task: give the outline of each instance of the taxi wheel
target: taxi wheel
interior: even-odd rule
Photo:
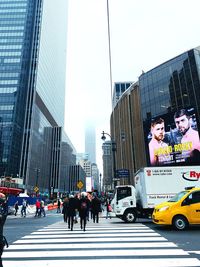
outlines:
[[[184,216],[178,215],[179,216],[175,216],[173,219],[173,223],[172,221],[173,227],[177,230],[185,230],[188,226],[189,225],[187,220]]]

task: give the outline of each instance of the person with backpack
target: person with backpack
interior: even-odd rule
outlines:
[[[84,232],[85,230],[86,232],[86,224],[89,211],[90,206],[90,202],[88,198],[87,197],[87,193],[82,191],[81,196],[79,203],[79,209],[80,223],[81,230],[82,228]]]

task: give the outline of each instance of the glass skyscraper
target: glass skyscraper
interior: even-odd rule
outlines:
[[[45,191],[52,187],[57,190],[59,186],[62,141],[64,121],[64,112],[66,57],[67,19],[67,0],[1,0],[0,3],[0,176],[4,176],[21,177],[27,190],[31,191],[36,185]]]

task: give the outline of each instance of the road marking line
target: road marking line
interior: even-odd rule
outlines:
[[[21,238],[26,239],[36,239],[53,238],[64,238],[62,237],[70,238],[75,237],[73,238],[90,237],[96,237],[94,238],[103,237],[116,237],[114,238],[123,237],[134,237],[151,236],[160,236],[160,234],[154,232],[152,233],[129,233],[128,236],[126,234],[122,233],[118,234],[114,233],[108,233],[96,234],[90,233],[88,234],[87,232],[80,234],[80,231],[79,234],[73,234],[70,232],[72,234],[65,233],[67,234],[55,234],[53,233],[49,235],[38,234],[36,235],[27,235]]]
[[[10,251],[5,251],[3,254],[3,258],[32,258],[51,257],[55,257],[53,258],[60,257],[72,257],[76,258],[83,257],[100,257],[117,256],[121,257],[122,256],[151,256],[176,255],[174,256],[182,255],[180,256],[186,255],[190,255],[186,252],[181,249],[143,249],[115,250],[110,250],[106,249],[104,250],[89,250],[71,251],[72,250],[66,251],[34,251],[22,252],[18,251],[14,252]]]
[[[156,232],[153,230],[148,228],[146,229],[137,229],[131,230],[133,229],[127,230],[117,230],[119,229],[115,230],[109,229],[110,230],[104,232],[107,233],[105,232],[113,233],[111,232],[123,233],[140,232]],[[52,229],[48,230],[44,229],[46,230],[41,230],[31,233],[32,234],[37,234],[44,233],[42,234],[55,233],[66,233],[66,231],[69,231],[68,230],[67,226],[65,229],[58,230]],[[87,228],[86,229],[87,231],[93,233],[102,233],[102,230],[97,229],[93,230],[93,229],[91,230]],[[83,231],[79,228],[76,228],[75,226],[74,231],[80,232],[81,231]],[[69,233],[70,235],[70,232],[67,233]]]
[[[135,241],[167,241],[166,238],[162,237],[135,237],[129,238],[129,237],[111,238],[103,238],[99,237],[101,238],[93,238],[73,239],[69,238],[57,239],[59,238],[51,239],[44,239],[40,240],[36,239],[21,239],[14,242],[15,244],[18,243],[40,243],[69,243],[69,242],[73,243],[77,243],[98,242],[109,242],[113,241],[117,242],[130,241],[134,242]],[[84,236],[84,232],[83,234],[82,238]]]
[[[145,242],[139,243],[141,242],[131,243],[109,243],[105,242],[107,243],[88,243],[84,245],[84,248],[95,248],[93,249],[100,248],[120,248],[118,249],[125,248],[139,248],[144,247],[148,248],[148,247],[152,248],[171,247],[175,247],[176,249],[177,245],[175,243],[171,242]],[[14,245],[10,245],[7,249],[6,247],[5,251],[10,250],[18,250],[25,249],[23,250],[34,249],[63,249],[69,249],[67,248],[74,249],[83,249],[83,245],[81,244],[75,244],[71,243],[73,244],[56,244],[56,248],[54,244],[35,244],[29,245],[31,244],[19,245],[21,244]]]
[[[161,259],[163,258],[159,259],[107,259],[89,260],[91,261],[81,259],[81,261],[79,260],[42,260],[20,261],[4,261],[4,267],[14,267],[12,266],[19,267],[33,267],[38,266],[47,267],[54,267],[59,265],[59,267],[64,267],[68,266],[79,267],[88,267],[88,265],[97,267],[108,266],[112,265],[113,266],[123,266],[130,267],[137,266],[160,267],[194,267],[192,266],[198,267],[200,266],[200,262],[198,259],[192,258],[182,258],[184,259],[176,258],[167,258]]]

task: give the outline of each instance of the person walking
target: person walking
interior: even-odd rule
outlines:
[[[44,200],[41,200],[40,203],[40,216],[42,216],[42,213],[44,218],[46,215],[45,211],[45,207]]]
[[[69,199],[66,197],[63,202],[63,206],[62,211],[64,222],[66,222],[67,224],[68,220],[68,215],[69,203]]]
[[[18,201],[16,201],[14,205],[15,212],[14,214],[16,217],[19,207]]]
[[[2,260],[3,248],[4,250],[4,248],[6,244],[8,248],[8,246],[7,241],[3,234],[3,229],[8,213],[8,207],[6,199],[6,196],[2,193],[0,193],[0,267],[3,267]]]
[[[93,216],[93,222],[96,223],[94,222],[98,223],[99,221],[99,212],[101,212],[101,201],[97,196],[95,193],[91,202],[91,208]]]
[[[79,211],[78,213],[79,201],[79,195],[77,194],[76,193],[74,197],[76,201],[76,208],[77,206],[75,218],[74,219],[74,223],[78,223]]]
[[[82,228],[84,232],[85,230],[86,232],[86,224],[89,210],[90,204],[90,202],[88,198],[87,199],[87,194],[86,192],[82,192],[81,194],[81,198],[79,202],[79,209],[80,223],[81,230]]]
[[[109,199],[106,199],[106,218],[107,220],[109,216],[111,220],[111,215],[112,209],[110,201],[111,202]]]
[[[36,217],[38,216],[39,218],[41,214],[41,209],[40,211],[41,207],[41,204],[38,198],[36,201],[35,207],[36,206],[35,218]]]
[[[28,205],[26,199],[23,199],[21,211],[21,215],[22,217],[26,217],[26,209]]]
[[[61,213],[61,201],[58,197],[57,204],[57,213]]]
[[[77,202],[73,195],[70,195],[69,197],[68,212],[68,229],[72,229],[70,230],[73,231],[74,219],[76,215],[77,206]]]

